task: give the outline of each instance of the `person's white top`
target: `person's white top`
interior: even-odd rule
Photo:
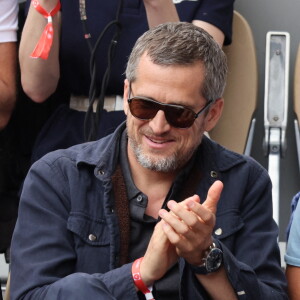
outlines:
[[[285,260],[287,264],[294,266],[300,267],[300,202],[299,202],[295,210],[292,223],[288,240],[286,253],[285,256]]]
[[[18,8],[19,8],[18,4],[19,4],[18,0],[0,0],[0,42],[13,42],[17,41],[18,19]]]

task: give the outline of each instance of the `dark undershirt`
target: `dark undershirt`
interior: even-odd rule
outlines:
[[[155,226],[158,221],[159,220],[145,214],[148,201],[148,197],[139,190],[138,190],[133,181],[129,165],[127,151],[127,134],[125,129],[122,135],[120,146],[120,164],[122,169],[127,192],[127,197],[129,201],[130,221],[130,234],[129,257],[130,262],[140,257],[144,256],[149,242]],[[153,294],[156,300],[179,300],[179,274],[178,263],[176,263],[166,274],[163,278],[155,282],[153,289]],[[187,167],[177,176],[176,180],[171,187],[169,192],[164,202],[163,207],[165,208],[167,202],[171,199],[176,200],[175,194],[178,192],[178,188],[182,186],[183,181],[192,165],[190,162]],[[140,299],[145,299],[145,295],[139,295]]]

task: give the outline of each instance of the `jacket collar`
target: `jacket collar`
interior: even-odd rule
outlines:
[[[206,165],[209,164],[211,169],[212,168],[222,172],[226,171],[237,165],[245,162],[246,160],[245,156],[226,149],[214,141],[205,136],[204,136],[199,149],[199,155],[203,158],[205,158]]]
[[[122,133],[126,128],[126,122],[123,122],[115,131],[115,132],[99,140],[92,142],[81,144],[73,147],[70,149],[76,150],[77,154],[75,159],[77,165],[86,164],[97,167],[96,169],[104,169],[112,171],[115,169],[119,152],[119,144]],[[231,151],[223,147],[204,135],[198,150],[198,154],[201,158],[205,158],[203,163],[210,169],[214,169],[220,172],[226,171],[237,165],[246,162],[245,156]]]
[[[109,166],[115,165],[115,161],[118,156],[119,150],[119,142],[121,138],[122,133],[126,128],[126,122],[121,123],[117,129],[111,134],[100,139],[96,141],[90,142],[75,146],[78,147],[77,151],[77,155],[75,159],[76,161],[76,165],[78,166],[82,164],[87,164],[92,166],[96,166],[98,168],[102,168],[108,165]]]

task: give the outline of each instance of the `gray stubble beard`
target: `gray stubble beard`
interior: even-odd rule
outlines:
[[[166,173],[175,171],[179,169],[184,165],[185,165],[190,158],[193,154],[196,149],[192,149],[183,157],[185,158],[180,158],[180,156],[177,152],[172,155],[168,157],[155,159],[151,158],[149,155],[145,155],[142,150],[141,145],[138,145],[132,138],[128,137],[129,146],[130,146],[138,162],[144,167],[153,171]]]

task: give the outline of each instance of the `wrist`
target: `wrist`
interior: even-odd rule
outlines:
[[[30,56],[30,57],[35,58],[41,58],[46,60],[49,56],[53,41],[54,30],[53,25],[53,18],[59,11],[61,7],[61,5],[60,0],[57,0],[56,5],[49,11],[43,7],[39,1],[40,0],[31,0],[32,5],[38,13],[44,17],[47,21],[46,25],[39,40]]]
[[[223,253],[221,249],[218,246],[216,242],[212,242],[212,243],[206,251],[202,259],[202,263],[199,265],[190,265],[190,266],[194,273],[204,275],[218,271],[222,265],[223,261]]]
[[[140,268],[143,258],[143,257],[134,261],[132,265],[132,277],[134,281],[134,283],[138,291],[140,291],[145,295],[146,299],[152,299],[154,300],[154,298],[152,294],[152,283],[150,286],[149,283],[144,282],[141,275]]]
[[[150,276],[152,275],[148,267],[147,266],[146,259],[145,261],[144,257],[142,257],[138,260],[140,260],[140,264],[139,271],[142,279],[146,286],[152,286],[155,280],[154,276]]]
[[[57,5],[58,1],[59,0],[38,0],[38,2],[46,11],[50,11]],[[35,6],[32,4],[37,1],[31,0],[31,6]]]

